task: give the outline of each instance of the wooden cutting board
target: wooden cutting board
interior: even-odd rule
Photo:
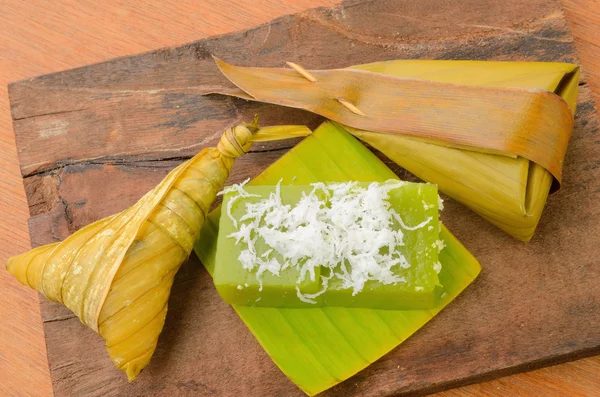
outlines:
[[[526,60],[578,62],[559,2],[550,0],[520,1],[373,1],[347,1],[339,8],[314,10],[278,19],[248,31],[211,38],[177,48],[171,48],[14,83],[9,88],[17,146],[31,213],[30,228],[33,245],[55,242],[88,223],[131,205],[174,167],[206,146],[214,144],[223,128],[260,112],[263,124],[304,123],[315,127],[320,118],[306,113],[233,99],[200,96],[203,87],[223,81],[210,57],[211,53],[237,65],[281,66],[284,61],[294,61],[308,68],[326,68],[400,58]],[[484,270],[477,282],[416,335],[363,372],[323,394],[330,396],[420,394],[590,355],[600,353],[600,245],[596,242],[600,227],[600,182],[597,178],[600,154],[599,127],[589,89],[583,80],[575,129],[566,159],[563,189],[551,197],[534,240],[527,245],[512,239],[455,202],[448,202],[443,221],[482,262]],[[113,367],[99,338],[61,305],[41,300],[50,368],[56,395],[296,395],[302,393],[277,369],[232,310],[220,300],[207,274],[194,258],[179,271],[173,290],[167,322],[151,364],[132,385]],[[292,146],[293,141],[261,146],[237,163],[231,181],[238,181],[257,174]]]

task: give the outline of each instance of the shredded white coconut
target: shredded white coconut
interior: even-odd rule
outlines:
[[[333,276],[327,277],[322,276],[321,278],[322,282],[322,288],[319,292],[312,294],[303,294],[300,290],[298,286],[296,286],[297,295],[300,300],[306,303],[316,304],[317,302],[313,299],[321,295],[326,292],[328,285],[329,279]]]
[[[425,227],[432,221],[431,217],[416,225],[407,225],[399,214],[390,207],[389,196],[390,191],[402,187],[406,182],[391,180],[384,183],[371,183],[367,188],[355,182],[330,184],[314,183],[309,193],[304,193],[296,205],[283,205],[280,192],[280,180],[268,198],[245,202],[245,213],[238,221],[231,213],[234,202],[240,198],[257,197],[243,189],[246,182],[226,188],[223,193],[235,192],[235,196],[229,198],[226,211],[237,231],[227,236],[245,245],[238,258],[243,268],[249,271],[255,271],[262,291],[262,275],[266,272],[278,276],[282,270],[292,267],[300,271],[296,289],[299,300],[309,303],[317,303],[314,299],[325,292],[331,278],[341,279],[343,288],[351,288],[354,295],[360,292],[367,281],[373,280],[383,284],[392,284],[408,281],[396,275],[393,269],[397,266],[406,269],[412,266],[396,248],[404,245],[402,230],[412,231]],[[313,294],[303,294],[298,285],[308,277],[315,282],[316,270],[320,267],[328,271],[329,277],[321,276],[322,290]],[[259,240],[270,248],[261,255],[257,255],[256,246]]]
[[[433,246],[435,249],[436,247],[439,254],[446,246],[445,242],[442,240],[438,239],[433,244]]]
[[[228,216],[232,221],[235,227],[237,228],[237,220],[232,216],[231,211],[236,200],[240,198],[249,197],[259,197],[261,196],[248,193],[243,187],[246,184],[250,181],[250,177],[240,184],[235,184],[230,186],[226,188],[222,191],[216,194],[217,196],[226,194],[234,191],[238,193],[237,195],[233,197],[229,200],[227,205],[226,212]]]
[[[432,219],[432,217],[428,217],[426,220],[415,226],[407,226],[402,219],[399,214],[397,214],[394,210],[390,210],[390,211],[394,217],[399,223],[402,228],[406,230],[413,231],[421,228],[427,225]]]

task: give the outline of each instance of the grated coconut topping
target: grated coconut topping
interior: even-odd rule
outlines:
[[[393,274],[394,267],[410,268],[412,264],[395,248],[404,246],[402,229],[411,231],[426,227],[432,221],[431,217],[416,225],[407,225],[402,218],[390,205],[389,192],[406,184],[397,180],[390,180],[384,183],[372,183],[366,188],[355,182],[327,184],[313,183],[310,193],[304,193],[296,205],[283,205],[280,190],[281,180],[268,198],[246,203],[245,214],[237,220],[232,215],[233,204],[240,198],[261,197],[244,190],[246,182],[228,187],[221,194],[236,192],[229,200],[226,209],[227,216],[231,219],[236,231],[226,236],[246,245],[237,258],[246,271],[255,271],[262,291],[262,275],[268,272],[278,277],[284,269],[293,268],[299,271],[296,289],[299,299],[308,303],[316,303],[313,299],[325,292],[332,277],[341,280],[343,288],[352,289],[353,296],[361,291],[367,281],[373,280],[383,284],[407,283],[406,279]],[[329,269],[329,277],[321,276],[322,287],[319,292],[312,294],[303,294],[298,285],[308,277],[315,282],[315,270],[320,266]],[[256,245],[260,239],[269,247],[262,255],[257,254]],[[395,231],[395,221],[401,226]]]

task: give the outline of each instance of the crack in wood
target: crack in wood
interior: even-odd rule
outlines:
[[[202,95],[208,94],[214,92],[219,92],[232,87],[215,84],[206,84],[195,86],[176,87],[148,89],[120,89],[93,87],[66,87],[51,85],[30,84],[37,79],[40,79],[46,76],[40,76],[36,78],[30,79],[26,82],[17,82],[10,85],[19,83],[19,86],[41,91],[52,91],[63,90],[71,92],[80,92],[94,94],[146,94],[177,93],[194,93]],[[74,110],[62,111],[17,118],[13,118],[13,120],[19,120],[27,118],[45,115],[64,113],[87,110],[85,109],[76,109]]]
[[[51,116],[65,114],[74,113],[84,111],[88,109],[83,108],[81,109],[66,110],[51,112],[43,113],[30,116],[20,117],[13,117],[13,121],[17,121],[31,118],[36,117]]]
[[[49,323],[62,321],[66,321],[78,317],[74,314],[68,314],[70,315],[59,316],[55,318],[48,319],[44,319],[43,322],[44,323]]]
[[[37,176],[53,175],[57,172],[60,174],[62,170],[68,167],[75,166],[103,165],[110,165],[143,168],[156,168],[152,165],[147,165],[143,163],[154,163],[159,164],[169,162],[187,161],[193,157],[193,155],[176,156],[156,158],[130,158],[113,159],[110,157],[101,157],[97,159],[91,159],[57,163],[56,165],[45,168],[38,171],[34,171],[23,176],[25,179]],[[291,149],[294,145],[286,145],[278,148],[253,149],[247,153],[261,153],[282,152]],[[61,179],[58,185],[60,188]]]
[[[73,225],[73,219],[72,214],[70,208],[70,204],[63,197],[59,196],[60,201],[63,206],[63,210],[64,216],[67,222],[67,228],[70,234],[76,231],[77,230]]]
[[[57,367],[51,367],[49,368],[51,372],[55,371],[72,366],[78,363],[71,361],[55,366]]]

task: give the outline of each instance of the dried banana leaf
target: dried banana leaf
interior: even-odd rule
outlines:
[[[446,292],[438,308],[431,310],[415,310],[403,311],[332,307],[299,309],[238,306],[234,308],[262,346],[281,370],[307,394],[314,395],[352,376],[393,349],[419,329],[468,286],[476,277],[480,271],[479,263],[446,228],[442,226],[441,237],[446,245],[438,257],[443,266],[439,276]],[[339,126],[327,122],[253,180],[249,185],[275,185],[281,178],[283,184],[304,185],[317,181],[340,182],[352,180],[359,181],[384,181],[397,176],[363,145]],[[200,241],[194,249],[211,275],[214,268],[215,252],[220,213],[218,208],[210,214],[203,228]]]
[[[254,125],[240,125],[225,131],[217,148],[207,148],[169,173],[158,186],[142,197],[136,204],[120,213],[88,225],[61,242],[42,246],[8,260],[7,268],[21,283],[37,290],[53,301],[61,302],[75,313],[81,321],[105,339],[108,352],[115,365],[127,374],[129,381],[133,380],[149,362],[164,324],[168,299],[175,274],[191,252],[198,238],[207,213],[228,176],[235,159],[249,150],[253,140],[266,140],[291,136],[304,136],[311,132],[305,126],[283,126],[279,132],[276,127],[258,131]]]
[[[356,66],[346,69],[327,71],[306,71],[294,64],[289,65],[297,70],[234,67],[217,60],[222,72],[241,89],[223,89],[219,93],[310,110],[341,123],[353,134],[385,154],[400,165],[422,179],[439,185],[440,190],[469,207],[506,232],[526,242],[534,233],[551,187],[557,188],[561,179],[563,159],[572,130],[579,76],[577,65],[558,63],[458,61],[391,61]]]

